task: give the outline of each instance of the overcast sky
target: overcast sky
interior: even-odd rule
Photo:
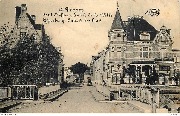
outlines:
[[[116,11],[117,5],[117,0],[0,0],[0,25],[9,22],[14,25],[15,17],[15,6],[19,6],[22,4],[27,4],[28,13],[32,15],[36,15],[36,23],[45,24],[46,33],[52,38],[52,43],[57,47],[61,47],[63,53],[65,57],[63,62],[68,66],[69,66],[79,61],[85,63],[89,63],[92,55],[97,55],[97,53],[107,46],[108,42],[108,31],[110,28]],[[119,5],[119,9],[123,20],[127,20],[128,16],[138,15],[143,16],[145,20],[146,20],[158,30],[159,30],[162,25],[164,25],[171,29],[171,33],[173,38],[174,43],[173,47],[180,49],[179,43],[180,41],[180,3],[176,0],[118,0]],[[64,9],[66,7],[79,9],[83,9],[83,13],[99,14],[104,13],[110,13],[113,17],[95,17],[102,20],[99,22],[76,22],[72,23],[68,22],[62,23],[52,23],[46,24],[42,19],[48,16],[42,16],[46,13],[53,13],[58,12],[60,8]],[[145,14],[148,10],[153,8],[160,10],[160,16],[152,16]],[[53,19],[52,17],[48,18]],[[81,19],[85,19],[84,17]]]

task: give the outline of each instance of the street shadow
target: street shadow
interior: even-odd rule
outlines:
[[[71,89],[81,89],[83,87],[81,83],[74,83],[68,88]]]

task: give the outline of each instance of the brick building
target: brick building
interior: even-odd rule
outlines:
[[[121,84],[134,84],[155,85],[179,85],[179,58],[180,54],[179,50],[176,50],[172,48],[173,41],[171,36],[170,29],[163,25],[158,31],[142,17],[138,16],[128,17],[128,21],[123,21],[120,14],[118,7],[111,27],[108,33],[109,43],[107,47],[103,51],[99,52],[97,56],[92,56],[91,69],[91,74],[95,80],[95,84],[101,85],[105,82],[110,86]]]

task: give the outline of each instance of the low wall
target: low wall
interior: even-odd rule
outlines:
[[[49,93],[53,91],[55,91],[59,89],[60,89],[60,85],[53,85],[55,86],[51,85],[49,86],[44,86],[38,89],[40,90],[38,90],[39,94],[43,95],[41,94],[44,94]]]
[[[0,100],[11,97],[11,91],[10,87],[0,87]]]
[[[109,97],[110,93],[110,89],[106,86],[99,85],[95,85],[97,90],[98,91],[104,95]]]

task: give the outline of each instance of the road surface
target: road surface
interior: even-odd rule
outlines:
[[[72,87],[68,92],[64,94],[56,100],[52,102],[48,101],[44,102],[45,101],[24,101],[24,103],[10,110],[9,112],[16,113],[139,113],[138,109],[135,108],[125,102],[116,103],[114,102],[107,102],[109,103],[104,102],[100,102],[97,100],[103,99],[101,100],[105,99],[105,97],[99,94],[96,90],[94,86],[90,86],[84,85],[81,87],[75,86],[77,87]]]

